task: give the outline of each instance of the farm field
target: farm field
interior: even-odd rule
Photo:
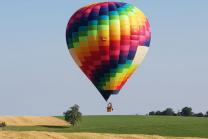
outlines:
[[[2,131],[4,132],[0,132],[0,139],[202,139],[204,138],[199,138],[193,137],[195,138],[185,137],[166,137],[151,135],[147,135],[121,134],[113,134],[95,133],[65,133],[47,132],[29,131],[20,132],[14,131]]]
[[[4,129],[7,131],[35,131],[54,132],[58,132],[62,134],[65,133],[80,133],[78,132],[87,133],[92,133],[123,134],[139,134],[164,136],[179,137],[195,137],[208,138],[208,118],[186,117],[178,117],[156,116],[122,116],[116,115],[118,116],[83,116],[82,121],[79,125],[74,127],[68,126],[49,126],[45,125],[41,126],[9,126]],[[62,119],[64,117],[58,117]]]
[[[55,126],[65,126],[70,125],[67,122],[61,119],[56,117],[46,116],[0,116],[0,122],[3,121],[9,126],[36,126],[40,125]]]

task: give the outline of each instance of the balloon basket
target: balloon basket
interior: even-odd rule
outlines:
[[[107,108],[107,112],[112,112],[113,110],[112,103],[108,103]]]
[[[112,112],[112,108],[107,108],[107,112]]]

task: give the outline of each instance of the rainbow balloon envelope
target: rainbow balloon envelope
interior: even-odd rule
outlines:
[[[95,3],[84,7],[78,10],[71,18],[68,23],[66,31],[66,39],[69,51],[72,56],[74,60],[81,69],[85,74],[91,81],[99,91],[106,101],[113,94],[118,94],[122,87],[133,73],[140,65],[148,51],[150,43],[151,38],[151,34],[150,27],[148,20],[142,12],[133,5],[121,2],[102,2],[98,3]]]

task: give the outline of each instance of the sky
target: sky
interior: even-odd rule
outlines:
[[[94,114],[99,115],[106,114],[106,103],[100,94],[75,63],[68,52],[65,37],[66,26],[69,19],[74,12],[85,5],[94,2],[98,2],[98,0],[63,0],[59,1],[45,0],[1,0],[0,3],[0,115],[60,115],[71,106],[79,103],[81,112],[86,115],[90,115]],[[129,80],[120,92],[119,95],[113,96],[108,100],[114,104],[114,112],[110,114],[145,114],[152,110],[163,110],[168,107],[170,107],[177,111],[186,106],[192,107],[194,112],[204,112],[208,111],[208,49],[207,45],[208,21],[208,0],[176,0],[172,1],[160,0],[125,0],[125,2],[133,4],[142,10],[148,18],[150,22],[152,30],[152,40],[150,50],[146,58],[140,67]]]

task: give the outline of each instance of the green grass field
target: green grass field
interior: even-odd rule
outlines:
[[[64,132],[82,132],[105,133],[128,134],[143,134],[154,135],[169,136],[192,137],[207,137],[208,139],[208,118],[186,117],[177,117],[157,116],[83,116],[82,121],[78,126],[74,127],[49,127],[45,126],[25,127],[17,127],[11,126],[6,128],[6,130],[25,131],[43,131]],[[64,117],[60,117],[58,118],[62,118]]]

